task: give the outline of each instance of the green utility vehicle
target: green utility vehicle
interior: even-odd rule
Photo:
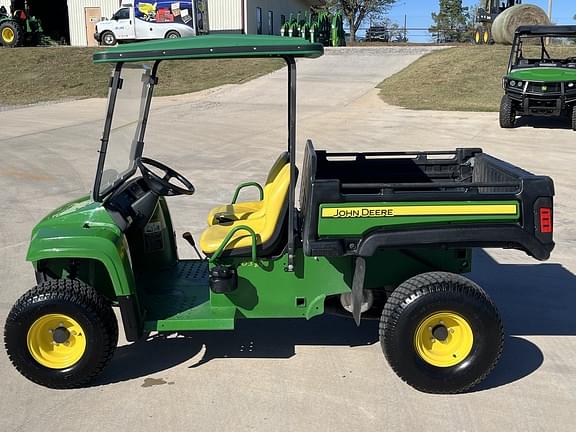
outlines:
[[[501,101],[499,120],[501,128],[513,128],[516,124],[517,116],[568,116],[571,120],[572,128],[576,130],[576,53],[576,26],[522,26],[517,29],[512,47],[507,74],[503,79],[502,83],[505,93]]]
[[[43,32],[41,21],[31,14],[27,3],[21,0],[11,0],[10,11],[10,15],[4,6],[0,7],[0,46],[11,48],[24,45],[36,46],[40,44],[42,40]]]
[[[380,317],[380,339],[385,356],[397,375],[422,392],[459,393],[479,383],[497,364],[503,345],[502,323],[495,305],[478,285],[460,275],[471,270],[471,247],[516,248],[542,261],[548,258],[554,245],[552,236],[553,184],[551,178],[536,176],[475,149],[435,152],[328,153],[307,142],[301,173],[299,209],[296,198],[296,58],[322,56],[323,45],[283,37],[219,35],[123,45],[94,54],[94,62],[112,64],[109,99],[93,193],[52,211],[33,230],[27,258],[34,266],[38,285],[18,299],[5,322],[5,345],[12,363],[27,379],[52,388],[82,387],[95,377],[111,359],[119,336],[113,306],[119,307],[127,340],[134,341],[151,332],[175,332],[201,330],[233,330],[238,319],[299,318],[310,319],[338,307],[360,324],[361,317],[377,312]],[[264,186],[251,181],[238,186],[231,202],[214,208],[208,215],[208,225],[199,239],[199,259],[179,259],[168,203],[171,196],[195,194],[191,181],[162,163],[144,156],[145,138],[153,92],[161,83],[157,73],[165,62],[175,59],[256,58],[280,57],[286,61],[288,80],[288,146],[271,166]],[[260,191],[260,201],[239,202],[239,192],[249,187]],[[182,235],[196,249],[196,244],[189,232]]]

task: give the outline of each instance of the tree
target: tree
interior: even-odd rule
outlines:
[[[408,40],[405,29],[398,24],[399,23],[393,22],[390,18],[386,17],[382,19],[371,23],[371,27],[378,27],[384,29],[387,35],[387,41],[392,42],[407,42]]]
[[[433,34],[438,42],[464,42],[468,37],[467,32],[469,29],[470,16],[468,7],[462,7],[462,0],[439,0],[439,13],[432,12],[432,17],[434,24],[429,28],[429,32]]]
[[[370,17],[376,19],[381,18],[396,0],[327,0],[326,4],[328,9],[342,13],[348,23],[350,31],[350,37],[351,41],[356,41],[356,33],[366,18]]]

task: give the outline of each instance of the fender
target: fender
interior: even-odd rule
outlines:
[[[113,285],[116,296],[124,296],[134,294],[135,290],[134,278],[131,266],[129,252],[125,238],[121,233],[119,236],[107,229],[97,228],[99,229],[86,229],[86,233],[59,231],[58,236],[53,236],[40,229],[32,239],[27,256],[27,260],[32,262],[36,265],[39,261],[46,259],[71,258],[80,258],[93,259],[101,262],[106,269]]]
[[[84,258],[100,261],[108,272],[116,296],[123,296],[135,294],[135,284],[127,241],[123,233],[100,203],[94,202],[88,196],[60,207],[40,221],[33,230],[30,244],[27,255],[27,260],[32,262],[36,268],[39,261],[48,259]]]

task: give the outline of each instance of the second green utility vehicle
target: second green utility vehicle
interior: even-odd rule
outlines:
[[[576,131],[576,50],[576,26],[522,26],[517,29],[512,47],[507,73],[502,82],[505,93],[501,101],[499,120],[501,128],[514,128],[518,116],[563,116],[570,119],[572,128]]]
[[[232,330],[239,319],[303,318],[310,319],[337,307],[360,324],[361,315],[376,312],[380,319],[380,343],[390,366],[402,379],[419,390],[437,393],[464,392],[482,381],[496,365],[503,347],[502,321],[494,304],[479,286],[460,274],[471,271],[472,247],[517,248],[541,261],[548,258],[553,247],[553,183],[549,177],[536,176],[475,149],[429,152],[329,152],[315,149],[311,141],[306,144],[302,167],[299,206],[296,197],[296,58],[322,56],[324,47],[296,38],[220,35],[128,44],[94,54],[94,62],[112,64],[107,112],[93,192],[51,212],[33,229],[27,259],[33,264],[38,284],[16,302],[5,324],[5,345],[12,363],[26,378],[50,388],[82,387],[99,374],[112,358],[119,334],[113,307],[119,307],[127,340],[132,342],[151,332]],[[199,238],[199,259],[179,259],[168,201],[175,195],[193,196],[195,188],[189,180],[165,164],[145,156],[146,133],[154,89],[162,84],[158,70],[169,60],[280,57],[287,63],[288,85],[287,151],[279,152],[263,186],[253,181],[239,185],[230,202],[216,206],[208,215],[208,225]],[[245,202],[238,200],[241,190],[249,187],[260,191],[260,200]],[[182,140],[182,152],[189,155],[195,141]],[[188,232],[182,236],[196,249],[196,243]]]

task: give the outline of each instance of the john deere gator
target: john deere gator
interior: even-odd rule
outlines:
[[[502,128],[514,128],[518,116],[555,117],[566,117],[571,123],[572,128],[576,130],[576,52],[576,26],[522,26],[517,29],[512,47],[506,76],[501,81],[505,93],[501,101],[499,120]]]
[[[119,308],[126,339],[133,342],[152,332],[212,331],[233,330],[238,320],[296,318],[310,320],[334,309],[349,316],[352,325],[371,315],[380,317],[379,337],[386,360],[399,377],[422,392],[461,393],[480,383],[493,370],[503,350],[503,327],[497,308],[480,286],[462,275],[472,269],[472,248],[516,248],[539,260],[546,260],[553,248],[553,181],[548,177],[534,175],[471,147],[451,151],[331,152],[316,149],[311,141],[306,142],[303,165],[296,166],[296,58],[320,58],[324,47],[301,39],[266,36],[216,35],[123,45],[93,54],[95,63],[112,65],[108,104],[92,193],[55,209],[34,227],[27,256],[36,274],[37,286],[24,294],[11,309],[5,325],[5,344],[10,360],[23,376],[41,385],[56,388],[80,387],[92,381],[112,359],[119,335],[113,307]],[[191,246],[201,250],[197,259],[179,259],[169,206],[170,198],[181,194],[193,198],[195,188],[191,181],[162,162],[146,157],[145,149],[159,143],[146,143],[146,131],[155,87],[163,85],[157,73],[167,61],[254,57],[284,59],[287,65],[288,91],[287,150],[279,149],[263,184],[252,181],[239,185],[229,203],[215,203],[197,244],[190,233],[182,233]],[[259,191],[259,200],[242,202],[238,195],[247,187]],[[299,173],[301,181],[299,201],[295,190]],[[194,140],[180,144],[194,148]]]

